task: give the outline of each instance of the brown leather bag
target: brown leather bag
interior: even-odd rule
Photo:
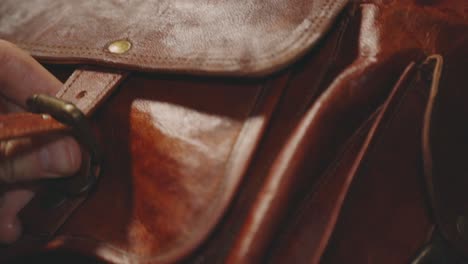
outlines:
[[[463,261],[463,254],[468,253],[466,224],[468,215],[464,154],[468,127],[464,123],[468,78],[464,72],[468,63],[468,3],[464,0],[346,0],[156,1],[61,1],[53,0],[31,1],[3,0],[0,4],[0,38],[13,42],[29,52],[66,84],[57,95],[31,97],[29,103],[33,112],[0,116],[0,140],[53,133],[73,133],[82,144],[87,156],[81,172],[69,180],[43,182],[43,188],[21,213],[25,233],[18,243],[0,248],[0,260],[9,263],[38,262],[193,263],[436,263]],[[91,122],[90,128],[81,113]]]

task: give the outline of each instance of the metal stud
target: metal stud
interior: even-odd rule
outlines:
[[[130,50],[132,46],[131,42],[127,40],[123,39],[124,40],[117,40],[110,43],[107,48],[110,53],[117,54],[123,54]]]

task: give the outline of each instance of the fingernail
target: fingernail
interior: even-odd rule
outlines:
[[[46,175],[44,176],[55,177],[66,176],[70,175],[74,173],[79,169],[80,164],[80,159],[79,148],[75,141],[70,138],[65,138],[52,143],[41,149],[39,153],[39,157],[41,164],[42,168]]]

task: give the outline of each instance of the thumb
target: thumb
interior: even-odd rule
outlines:
[[[34,180],[42,178],[52,178],[71,175],[78,171],[81,163],[81,155],[80,148],[74,139],[68,137],[64,137],[48,143],[38,148],[33,149],[29,148],[28,151],[23,151],[19,154],[17,154],[19,148],[24,149],[31,146],[31,140],[27,139],[17,140],[12,140],[0,143],[0,156],[5,157],[0,162],[0,181],[11,183],[21,181]]]

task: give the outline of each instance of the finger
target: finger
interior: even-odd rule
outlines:
[[[46,144],[38,148],[29,149],[29,151],[23,151],[19,154],[14,154],[17,147],[26,148],[32,143],[27,143],[15,141],[0,142],[0,156],[4,157],[0,163],[0,181],[9,183],[21,181],[32,180],[43,178],[53,178],[72,175],[78,171],[81,163],[81,153],[80,148],[76,141],[69,137],[65,137]]]
[[[22,106],[25,106],[26,100],[31,94],[38,93],[43,93],[51,95],[55,95],[58,92],[62,85],[60,81],[58,80],[29,55],[28,54],[12,44],[3,40],[0,40],[0,93],[2,94],[8,99]]]
[[[25,109],[9,100],[3,97],[0,92],[0,113],[9,113],[20,112],[24,112],[25,110]]]
[[[19,220],[17,217],[18,212],[31,200],[34,194],[31,190],[21,189],[6,192],[1,198],[0,207],[0,243],[7,244],[15,242],[21,234],[22,228]]]

